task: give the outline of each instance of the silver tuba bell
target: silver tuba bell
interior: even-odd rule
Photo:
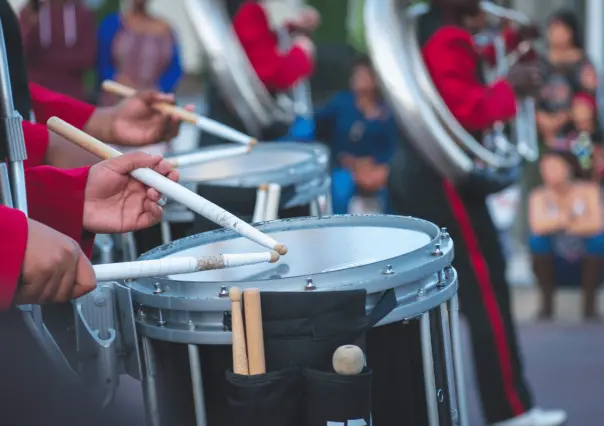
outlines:
[[[185,0],[188,16],[205,53],[211,74],[231,111],[242,120],[248,133],[256,137],[262,137],[262,130],[276,124],[291,125],[296,115],[312,115],[312,106],[306,81],[301,82],[288,93],[279,93],[274,96],[270,94],[256,75],[234,32],[223,0]],[[288,32],[278,30],[280,48],[288,48],[292,41]]]
[[[385,94],[402,129],[418,151],[437,172],[457,184],[464,184],[478,174],[494,183],[492,193],[514,182],[520,175],[520,169],[524,160],[534,161],[537,157],[537,139],[534,112],[533,100],[522,100],[516,122],[514,143],[510,142],[503,131],[503,125],[496,125],[491,134],[491,144],[483,144],[462,127],[449,110],[436,89],[423,62],[417,34],[417,18],[429,10],[424,6],[409,6],[409,0],[366,0],[364,14],[366,37],[369,52]],[[500,18],[519,20],[523,15],[483,1],[483,10],[488,14],[496,14]],[[499,60],[508,62],[513,59],[504,55]],[[516,57],[523,52],[515,52]]]

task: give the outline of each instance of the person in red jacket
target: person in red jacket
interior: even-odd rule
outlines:
[[[320,17],[314,8],[304,8],[290,18],[279,16],[281,12],[275,12],[274,7],[279,8],[281,0],[226,0],[227,15],[232,19],[233,29],[251,65],[257,76],[271,94],[288,90],[300,81],[310,77],[314,70],[314,44],[307,34],[313,31],[319,25]],[[236,116],[214,82],[209,81],[208,92],[209,116],[240,131],[247,131],[241,119]],[[277,31],[278,26],[295,33],[292,47],[284,51],[280,49]],[[277,125],[275,128],[263,129],[262,140],[273,140],[283,137],[288,129]],[[201,145],[211,145],[225,143],[221,139],[202,135]]]
[[[484,414],[489,425],[506,426],[560,426],[567,420],[564,411],[547,411],[535,408],[523,371],[511,309],[505,262],[499,242],[499,236],[487,207],[485,190],[473,181],[461,186],[454,185],[435,171],[407,140],[392,161],[389,186],[393,207],[397,214],[415,216],[447,228],[455,245],[455,259],[453,264],[459,275],[459,293],[461,308],[469,323],[472,347]],[[515,117],[517,97],[534,94],[540,82],[538,67],[532,63],[516,64],[505,78],[487,85],[481,75],[481,56],[473,41],[473,32],[479,29],[483,19],[478,0],[433,0],[429,12],[418,20],[418,34],[422,56],[433,83],[450,110],[462,126],[480,140],[482,133],[499,121],[506,122]],[[373,417],[375,426],[395,424],[397,413],[406,402],[399,391],[382,389],[395,380],[396,372],[374,370],[374,386],[381,389],[381,394],[375,396]],[[368,363],[378,370],[383,366],[400,363],[402,349],[391,344],[387,355],[368,353]],[[394,333],[404,333],[405,326],[396,324]],[[493,49],[483,51],[492,60]],[[407,382],[407,377],[400,377],[399,383]],[[408,184],[421,181],[422,185]]]

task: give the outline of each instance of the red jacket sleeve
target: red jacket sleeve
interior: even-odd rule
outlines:
[[[26,146],[27,155],[27,159],[24,164],[25,169],[37,166],[43,165],[46,155],[49,143],[49,133],[48,129],[45,125],[32,123],[24,120],[22,124]]]
[[[277,37],[271,29],[265,12],[261,5],[253,2],[247,2],[239,10],[233,20],[233,27],[248,58],[259,78],[269,90],[281,91],[289,89],[300,80],[309,77],[314,69],[314,64],[312,59],[302,48],[294,47],[284,54],[279,51]]]
[[[91,256],[94,239],[94,235],[82,230],[83,214],[86,184],[88,179],[89,167],[67,170],[62,170],[47,166],[31,168],[26,173],[26,179],[28,202],[29,217],[46,225],[70,237],[80,244],[81,248],[87,256]]]
[[[34,83],[29,83],[33,110],[37,121],[44,124],[51,116],[56,116],[76,127],[82,129],[92,115],[95,109],[93,105],[75,99],[52,91]]]
[[[480,131],[488,128],[498,121],[506,121],[513,118],[516,113],[516,102],[515,95],[510,85],[506,81],[501,80],[489,85],[482,84],[479,79],[479,57],[474,47],[472,39],[469,33],[457,27],[444,27],[437,31],[425,45],[422,52],[427,68],[436,87],[449,109],[462,126],[469,131]]]
[[[0,263],[0,311],[8,309],[11,305],[20,275],[26,247],[28,232],[27,220],[23,212],[0,205],[0,255],[2,259]]]

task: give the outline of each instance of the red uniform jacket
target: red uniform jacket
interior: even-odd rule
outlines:
[[[508,121],[516,115],[516,98],[511,86],[503,79],[486,86],[479,77],[480,67],[480,55],[474,44],[470,33],[458,27],[452,26],[443,26],[431,35],[423,46],[422,52],[427,68],[436,87],[449,109],[455,117],[466,130],[473,132],[485,130],[498,121]],[[494,51],[491,47],[482,51],[491,62],[494,57]]]
[[[289,89],[300,80],[309,77],[314,69],[313,59],[300,47],[294,47],[285,53],[279,51],[277,36],[270,27],[268,18],[265,11],[261,5],[255,2],[246,2],[238,11],[233,20],[233,27],[248,58],[259,78],[270,91],[281,91]]]
[[[87,255],[91,254],[94,235],[82,231],[84,192],[88,176],[89,168],[83,168],[65,171],[46,166],[40,166],[43,162],[48,144],[48,131],[46,126],[34,124],[24,121],[23,126],[28,154],[26,177],[29,217],[47,225],[78,241]],[[19,211],[0,206],[0,281],[0,309],[6,309],[11,305],[21,271],[27,242],[28,230],[26,216]],[[91,116],[94,107],[47,90],[36,85],[30,85],[34,111],[39,120],[44,122],[52,115],[58,116],[76,127],[82,128]]]

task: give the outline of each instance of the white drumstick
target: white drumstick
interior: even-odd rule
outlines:
[[[232,148],[216,149],[209,151],[203,151],[166,158],[166,161],[170,162],[174,167],[179,168],[203,163],[225,158],[232,157],[249,153],[251,151],[252,145],[242,147],[238,146]]]
[[[152,106],[158,110],[170,114],[182,120],[195,125],[202,130],[230,141],[248,145],[258,143],[255,139],[243,133],[216,121],[199,115],[185,109],[165,103],[159,103]],[[102,83],[103,90],[107,92],[118,96],[125,97],[133,96],[137,93],[135,89],[114,81],[107,80]]]
[[[263,246],[276,251],[281,255],[287,254],[287,248],[270,237],[222,208],[175,182],[149,168],[142,168],[133,171],[130,175],[150,187],[182,204],[193,211],[221,226],[230,229],[247,238]],[[47,123],[49,129],[81,147],[103,159],[107,159],[122,155],[123,154],[57,117],[51,117]]]
[[[191,273],[209,270],[223,269],[262,263],[274,263],[278,261],[279,255],[275,252],[265,252],[261,253],[231,254],[221,254],[217,256],[207,256],[199,258],[189,257],[182,257],[108,264],[94,265],[93,268],[98,281],[105,281],[174,275]]]
[[[256,201],[253,215],[252,222],[253,223],[261,222],[265,220],[266,211],[266,207],[267,193],[268,186],[263,184],[259,186],[257,190]]]

